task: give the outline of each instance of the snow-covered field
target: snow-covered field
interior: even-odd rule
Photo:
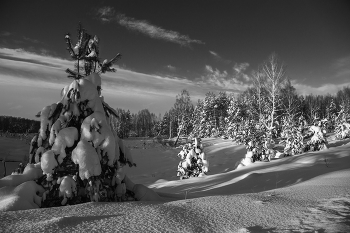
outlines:
[[[296,156],[272,160],[271,162],[257,162],[252,165],[233,171],[235,165],[246,153],[245,146],[233,144],[230,140],[214,139],[203,139],[202,142],[210,163],[208,176],[179,181],[175,174],[179,160],[176,156],[180,149],[171,148],[149,141],[145,144],[147,149],[143,149],[143,142],[138,140],[127,140],[126,145],[131,148],[132,154],[137,166],[126,170],[133,183],[143,183],[158,193],[165,200],[161,202],[88,203],[73,206],[45,209],[38,209],[4,212],[0,213],[0,232],[145,232],[336,232],[350,232],[350,140],[330,141],[330,149],[320,152],[311,152]]]

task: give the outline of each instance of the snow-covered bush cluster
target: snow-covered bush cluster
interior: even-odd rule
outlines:
[[[206,175],[209,170],[209,162],[205,155],[203,146],[201,142],[200,138],[195,138],[193,144],[189,143],[183,146],[183,149],[178,153],[178,157],[182,160],[179,163],[177,171],[177,176],[181,179],[187,179],[191,177],[198,177]]]
[[[335,126],[335,137],[338,139],[342,139],[349,138],[350,136],[350,117],[349,108],[347,105],[343,104],[341,105],[340,106],[340,110],[338,114],[335,118],[334,122]]]
[[[274,141],[270,138],[265,138],[257,142],[258,141],[253,140],[249,141],[246,145],[247,152],[246,157],[246,158],[250,158],[251,162],[253,163],[256,161],[264,161],[268,162],[275,156],[276,152],[273,148],[274,148]]]
[[[317,151],[325,149],[327,149],[327,140],[326,136],[327,132],[326,128],[327,120],[325,119],[314,123],[316,124],[309,127],[309,134],[306,135],[306,137],[311,137],[309,141],[308,140],[305,146],[304,151]]]
[[[281,142],[284,146],[284,151],[283,151],[285,156],[300,154],[304,152],[305,150],[304,138],[303,133],[305,126],[306,128],[305,122],[303,117],[299,117],[298,121],[288,118],[283,118],[282,121],[283,121],[282,125],[281,138]]]

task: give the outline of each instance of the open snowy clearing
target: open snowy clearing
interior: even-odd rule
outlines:
[[[329,142],[330,149],[320,152],[311,152],[296,156],[272,160],[271,162],[257,162],[252,165],[233,171],[235,165],[246,153],[244,145],[236,145],[229,140],[215,139],[203,139],[204,150],[208,157],[210,164],[208,176],[179,181],[175,174],[179,160],[176,155],[181,150],[146,141],[146,150],[142,147],[143,141],[127,140],[126,145],[130,148],[137,166],[126,170],[132,182],[145,184],[163,197],[165,202],[86,203],[78,205],[55,208],[4,212],[0,214],[0,229],[5,232],[79,232],[84,231],[117,232],[292,232],[350,232],[350,140],[334,141]]]

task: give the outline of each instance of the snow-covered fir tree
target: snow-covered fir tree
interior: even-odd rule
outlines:
[[[337,115],[337,108],[333,97],[330,98],[330,102],[327,106],[326,111],[326,117],[328,121],[327,128],[327,129],[332,130],[334,130],[335,126],[335,122]]]
[[[91,36],[79,24],[78,33],[78,43],[73,47],[69,33],[65,37],[71,57],[76,61],[74,70],[67,69],[68,77],[74,79],[61,92],[61,99],[57,102],[43,108],[37,115],[40,119],[40,129],[37,135],[32,139],[30,149],[29,162],[40,166],[44,175],[36,182],[45,188],[42,207],[48,207],[81,203],[89,201],[111,201],[134,200],[133,183],[128,179],[123,170],[123,165],[135,166],[128,148],[124,146],[123,140],[118,137],[118,133],[114,129],[120,127],[122,132],[126,134],[125,126],[120,126],[111,124],[110,118],[120,118],[121,116],[105,102],[101,92],[102,82],[100,74],[109,71],[116,72],[111,66],[120,58],[120,53],[109,61],[105,59],[102,63],[99,58],[98,36]]]
[[[177,170],[177,176],[181,179],[179,180],[186,179],[193,177],[201,177],[206,175],[209,171],[209,162],[207,157],[205,154],[203,145],[199,137],[194,138],[192,143],[185,144],[182,149],[178,154],[178,156],[180,159]]]
[[[340,105],[340,110],[335,118],[334,122],[335,126],[335,137],[338,139],[344,139],[350,137],[350,117],[349,108],[347,102],[342,102],[344,103]]]
[[[302,115],[298,120],[288,117],[284,117],[282,120],[282,129],[281,136],[282,140],[281,143],[284,144],[284,151],[285,156],[300,154],[304,152],[305,145],[304,144],[304,138],[302,133],[304,128],[304,123]]]

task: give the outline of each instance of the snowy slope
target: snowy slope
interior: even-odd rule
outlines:
[[[244,156],[245,152],[242,146],[236,145],[227,140],[215,139],[204,139],[203,143],[210,162],[210,171],[209,176],[178,181],[175,176],[178,159],[176,155],[180,149],[170,149],[165,147],[149,146],[145,149],[135,148],[131,150],[138,167],[127,170],[129,177],[136,183],[144,183],[157,192],[164,198],[164,202],[91,203],[47,209],[38,209],[4,212],[0,214],[0,229],[6,232],[22,231],[43,232],[77,232],[94,230],[105,232],[115,231],[126,232],[244,232],[287,232],[294,230],[301,232],[317,231],[336,232],[350,232],[350,214],[350,147],[349,140],[330,142],[330,150],[319,152],[312,152],[296,156],[279,159],[269,162],[257,162],[250,166],[236,170],[232,170],[233,165]]]

